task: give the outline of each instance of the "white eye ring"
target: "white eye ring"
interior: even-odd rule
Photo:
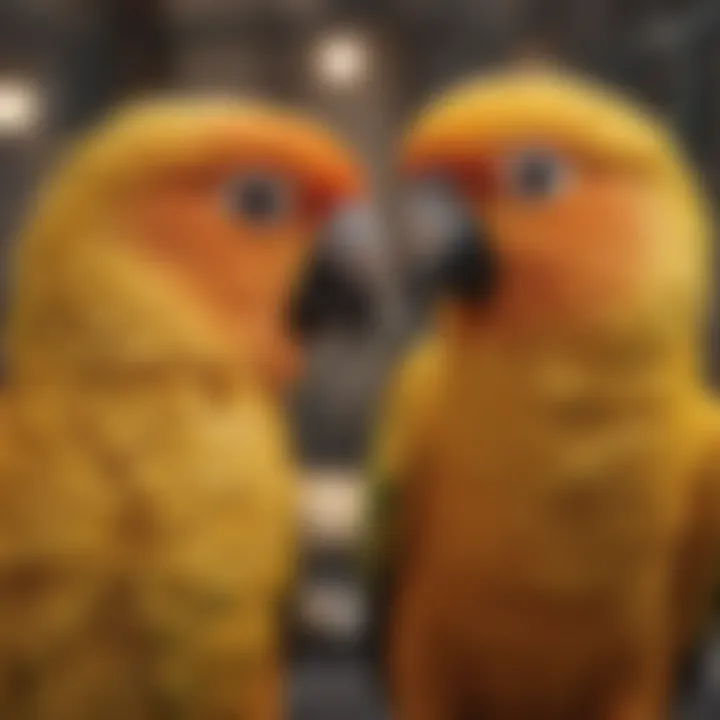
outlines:
[[[259,226],[268,226],[278,223],[286,217],[291,208],[292,193],[288,183],[283,179],[272,174],[258,171],[254,171],[235,176],[228,181],[224,191],[224,201],[228,212],[234,217],[248,224]]]
[[[573,181],[573,174],[571,166],[560,156],[552,150],[540,147],[528,147],[514,153],[505,160],[505,182],[506,188],[514,197],[531,201],[540,201],[555,198],[567,190]]]

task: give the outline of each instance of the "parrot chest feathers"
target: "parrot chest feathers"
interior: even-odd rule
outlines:
[[[48,390],[26,400],[23,421],[35,452],[6,508],[26,530],[21,537],[33,540],[32,547],[12,549],[16,557],[31,558],[33,566],[54,568],[59,582],[31,591],[43,597],[24,599],[34,630],[23,640],[52,651],[72,633],[84,632],[81,625],[103,611],[103,597],[123,597],[123,620],[130,636],[152,643],[154,657],[178,663],[203,661],[228,654],[234,663],[254,656],[270,643],[272,605],[282,594],[291,567],[292,481],[283,432],[270,403],[235,378],[184,369],[130,379],[122,375],[78,387]],[[46,612],[62,600],[62,617]],[[36,622],[45,617],[58,621],[52,626]],[[149,676],[162,668],[148,665]]]
[[[482,588],[493,582],[524,593],[563,597],[587,597],[619,591],[626,583],[635,584],[648,568],[657,569],[656,560],[664,556],[678,525],[677,481],[682,475],[685,460],[676,449],[684,421],[673,401],[672,384],[661,366],[648,365],[643,372],[598,372],[597,366],[558,354],[547,362],[533,362],[515,374],[507,362],[502,373],[479,376],[471,383],[459,373],[452,373],[442,415],[448,419],[437,459],[443,480],[439,495],[440,526],[454,528],[449,532],[439,532],[442,562],[462,576],[473,575]]]

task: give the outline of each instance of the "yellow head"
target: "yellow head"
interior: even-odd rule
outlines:
[[[167,101],[136,105],[112,117],[71,153],[45,191],[18,247],[8,341],[12,372],[76,372],[90,365],[219,359],[272,373],[287,366],[295,342],[287,321],[291,309],[306,325],[318,309],[312,286],[300,282],[304,271],[317,284],[344,263],[342,230],[357,232],[357,223],[342,222],[364,191],[363,172],[348,150],[324,128],[294,113],[279,108],[228,101]],[[352,277],[336,278],[335,290],[352,289]],[[354,310],[362,302],[356,291]]]
[[[702,200],[691,173],[660,123],[606,89],[572,76],[544,68],[508,71],[458,87],[433,103],[421,115],[402,149],[402,169],[418,188],[414,212],[425,235],[452,301],[450,313],[487,332],[491,326],[513,334],[563,327],[596,328],[652,316],[694,338],[701,324],[707,271],[708,227]]]

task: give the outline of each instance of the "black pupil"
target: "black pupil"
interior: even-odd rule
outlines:
[[[245,218],[256,221],[266,221],[275,218],[279,210],[279,200],[277,188],[271,181],[253,180],[240,186],[236,200],[236,210]]]
[[[523,195],[530,196],[544,196],[549,194],[554,190],[557,173],[557,169],[555,164],[551,158],[541,156],[524,158],[520,162],[517,180],[518,188]]]

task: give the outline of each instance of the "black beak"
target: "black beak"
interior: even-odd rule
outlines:
[[[377,299],[385,256],[380,252],[379,233],[372,212],[364,205],[351,205],[338,209],[325,227],[299,285],[291,300],[289,315],[292,333],[303,339],[310,339],[329,332],[359,335],[370,330],[379,315]]]
[[[500,275],[498,257],[484,229],[478,227],[477,222],[465,222],[459,227],[449,243],[448,249],[443,255],[437,268],[436,283],[442,293],[468,303],[486,303],[492,300],[498,290]]]
[[[291,330],[296,336],[305,340],[312,339],[327,332],[344,332],[352,334],[362,334],[371,326],[374,314],[372,298],[369,288],[365,287],[334,258],[324,253],[322,246],[312,259],[298,288],[291,300],[289,314]]]
[[[431,300],[440,295],[475,304],[490,302],[498,289],[500,270],[497,254],[491,238],[481,222],[456,189],[452,181],[440,176],[424,178],[409,187],[404,207],[407,232],[416,260],[413,282],[422,298]]]

